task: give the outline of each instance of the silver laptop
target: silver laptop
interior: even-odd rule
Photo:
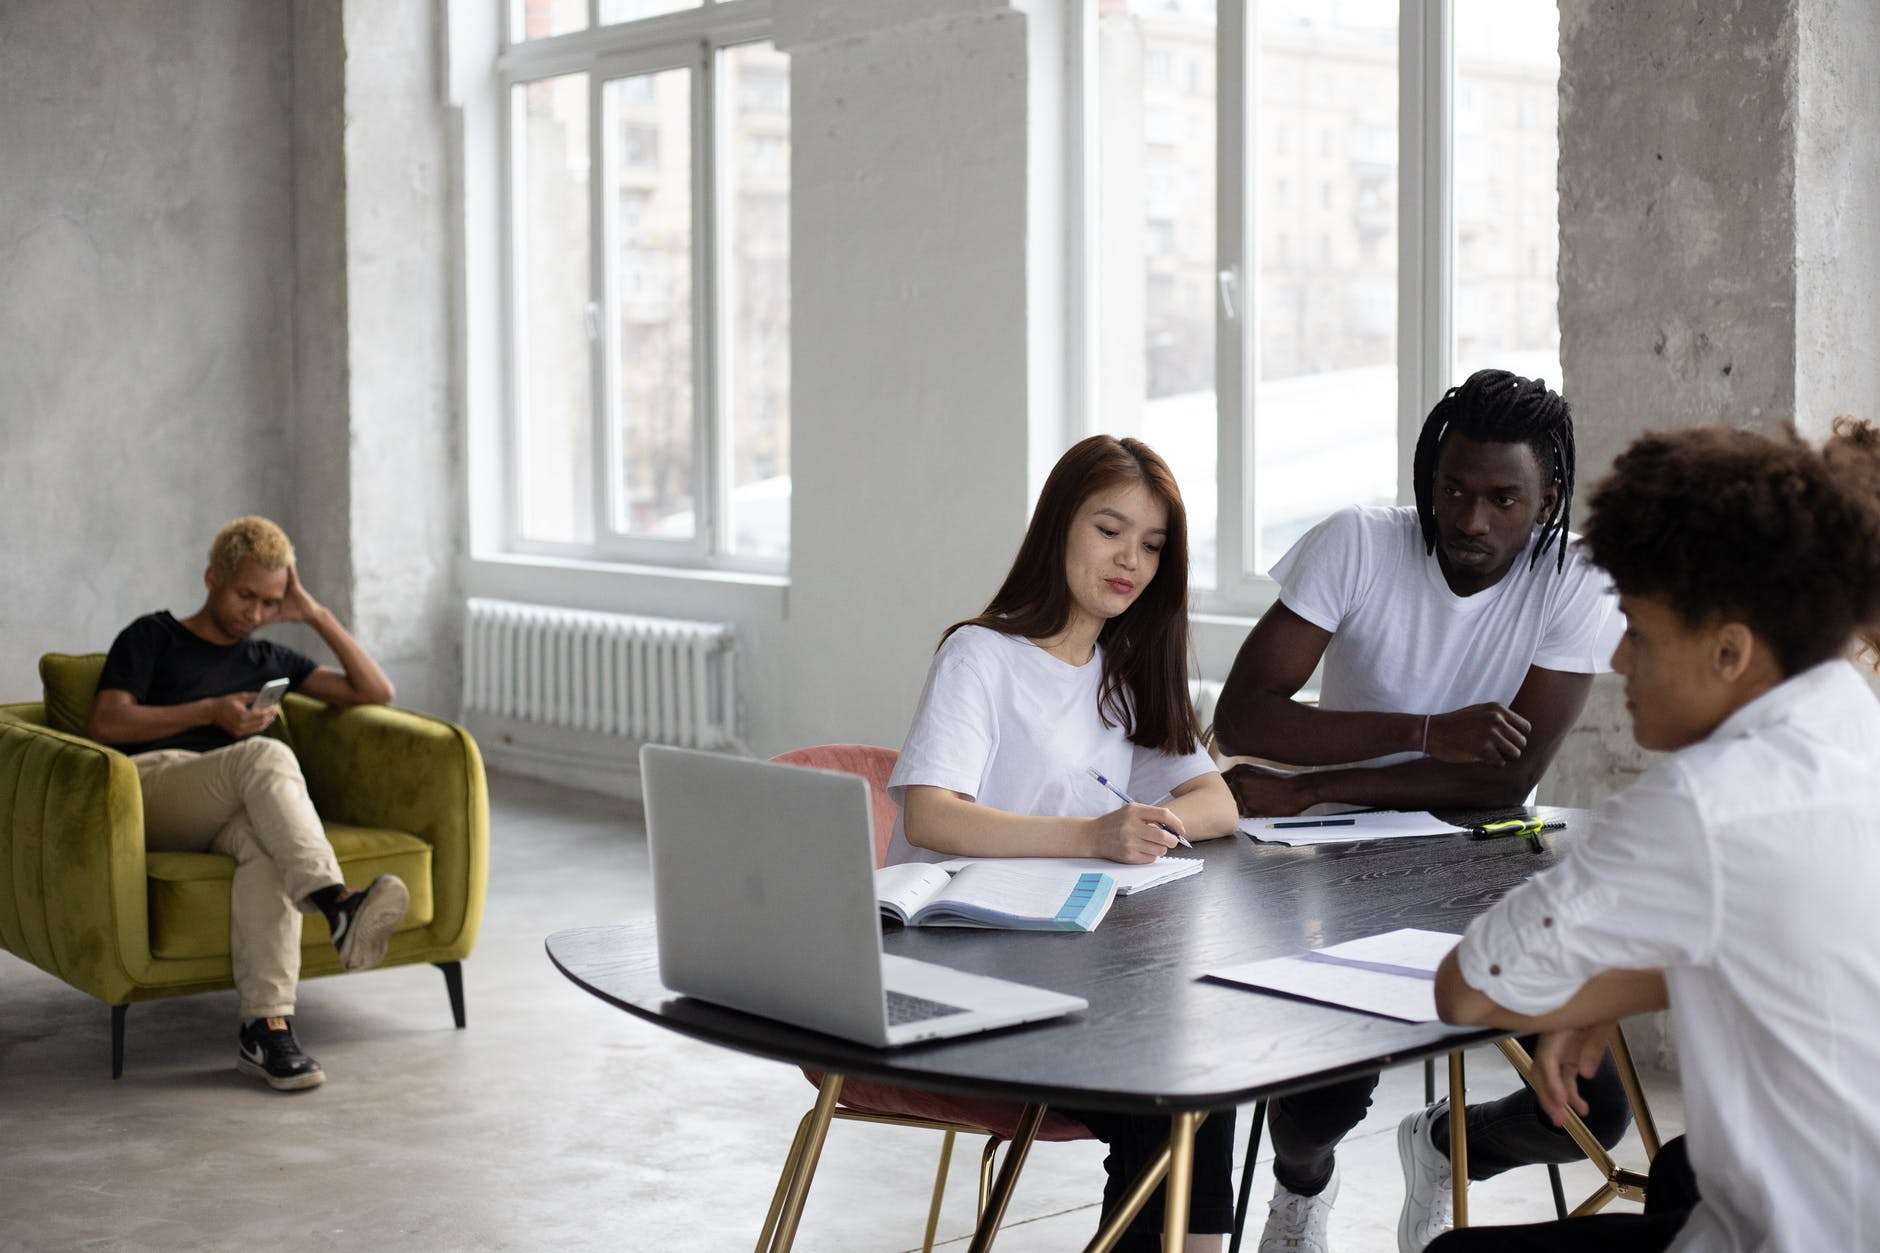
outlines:
[[[661,981],[676,992],[867,1044],[893,1046],[1047,1019],[1088,1008],[1084,999],[882,953],[867,782],[858,776],[647,744],[640,757],[655,901]]]

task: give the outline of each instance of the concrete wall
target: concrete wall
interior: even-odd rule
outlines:
[[[1880,79],[1873,70],[1880,61],[1880,7],[1867,0],[1802,0],[1798,7],[1796,200],[1797,417],[1810,436],[1824,436],[1837,413],[1880,419],[1880,215]]]
[[[1027,18],[982,0],[888,5],[875,0],[779,0],[776,42],[793,57],[792,300],[793,545],[787,652],[773,697],[783,702],[770,748],[840,738],[899,745],[941,629],[982,609],[1015,553],[1028,508],[1027,245],[1055,248],[1062,234],[1050,226],[1027,231]]]
[[[261,512],[290,522],[294,217],[291,117],[291,24],[287,10],[269,0],[207,4],[11,0],[0,11],[0,296],[0,642],[0,699],[32,698],[39,692],[36,661],[42,651],[103,649],[131,617],[162,606],[189,613],[200,603],[207,548],[217,526],[236,513]]]
[[[348,349],[349,549],[352,568],[352,625],[398,685],[400,705],[456,716],[459,694],[461,611],[453,560],[459,550],[463,454],[456,417],[449,402],[452,256],[447,225],[447,165],[441,65],[440,6],[432,0],[351,0],[345,7],[346,344]],[[303,428],[327,420],[327,415],[301,411]]]
[[[1561,324],[1565,390],[1576,410],[1581,507],[1618,452],[1646,430],[1719,422],[1773,432],[1793,420],[1806,434],[1820,435],[1837,412],[1880,415],[1880,313],[1875,305],[1880,275],[1880,90],[1869,70],[1880,49],[1880,12],[1868,5],[1828,0],[1769,0],[1722,10],[1701,0],[1629,5],[1567,0],[1562,4],[1560,112]],[[1546,800],[1594,803],[1634,778],[1649,762],[1632,742],[1616,679],[1602,680],[1543,789]]]

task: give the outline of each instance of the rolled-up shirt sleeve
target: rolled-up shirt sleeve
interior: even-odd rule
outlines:
[[[1561,863],[1519,887],[1470,925],[1456,953],[1463,980],[1505,1009],[1532,1017],[1560,1009],[1592,976],[1613,969],[1658,969],[1701,962],[1715,947],[1720,913],[1718,875],[1698,807],[1675,762],[1667,762],[1594,812],[1589,831],[1571,840]]]

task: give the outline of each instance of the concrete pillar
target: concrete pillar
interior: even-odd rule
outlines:
[[[303,0],[295,5],[296,321],[295,531],[311,587],[376,655],[398,686],[400,705],[455,714],[459,667],[455,578],[462,457],[450,403],[450,284],[445,119],[439,67],[439,7],[427,0]]]
[[[0,512],[0,701],[37,699],[41,653],[102,651],[133,617],[164,607],[186,615],[201,605],[208,545],[220,524],[241,513],[290,514],[292,263],[291,29],[284,10],[266,0],[214,5],[77,5],[55,0],[12,0],[0,6]]]
[[[1880,50],[1880,9],[1850,0],[1759,0],[1725,10],[1701,0],[1632,5],[1566,0],[1561,7],[1560,172],[1562,358],[1566,393],[1575,408],[1579,453],[1578,511],[1617,453],[1647,430],[1720,422],[1774,432],[1792,419],[1808,435],[1821,435],[1837,412],[1880,416],[1880,315],[1875,308],[1880,249],[1880,86],[1866,68]],[[1624,786],[1649,764],[1634,745],[1615,679],[1598,683],[1586,715],[1564,745],[1542,795],[1556,803],[1592,804]]]
[[[795,743],[838,738],[899,745],[940,630],[982,608],[1004,574],[1028,516],[1027,17],[991,0],[775,0],[776,43],[792,57],[792,569],[787,650],[773,662],[795,670],[783,688],[801,695],[783,721]],[[1059,232],[1048,226],[1030,246],[1061,247]]]

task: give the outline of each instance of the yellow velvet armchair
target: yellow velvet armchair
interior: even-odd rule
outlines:
[[[138,776],[128,757],[81,735],[104,657],[49,654],[40,662],[46,700],[0,706],[0,946],[112,1007],[112,1077],[122,1074],[126,1011],[134,1002],[232,987],[228,916],[234,860],[221,854],[145,852]],[[398,873],[410,890],[410,907],[383,964],[431,962],[443,971],[456,1027],[465,1027],[461,963],[474,946],[485,900],[488,848],[487,790],[480,754],[470,734],[451,723],[387,706],[340,708],[289,695],[274,732],[294,749],[349,885],[362,886],[378,873]],[[302,979],[342,972],[323,917],[303,918]]]

